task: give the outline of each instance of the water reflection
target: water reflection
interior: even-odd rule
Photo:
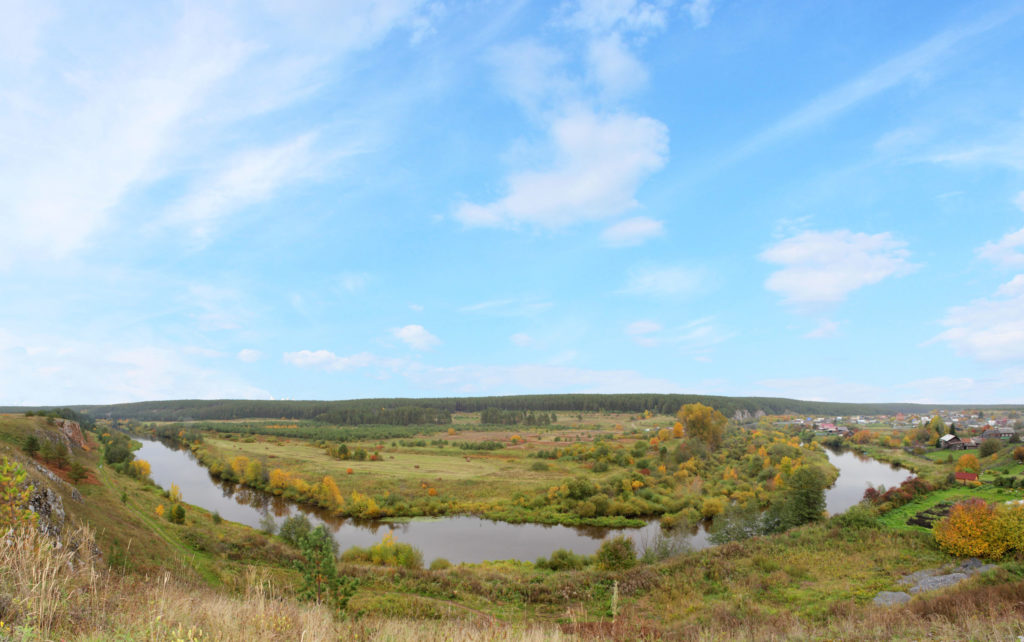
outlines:
[[[875,460],[852,451],[836,451],[826,448],[826,453],[831,463],[840,470],[840,474],[833,486],[826,491],[826,509],[831,514],[841,513],[862,500],[865,490],[870,486],[883,485],[888,488],[898,485],[914,473],[904,468]]]
[[[659,522],[653,521],[641,528],[620,529],[498,522],[471,516],[458,516],[396,523],[373,520],[357,520],[341,518],[317,508],[293,502],[278,496],[214,478],[194,458],[190,452],[176,449],[155,440],[140,440],[143,444],[137,455],[151,463],[153,481],[167,489],[172,482],[178,484],[185,502],[219,513],[224,518],[258,528],[264,515],[269,514],[278,525],[290,515],[304,514],[315,524],[325,524],[343,551],[352,546],[366,547],[378,542],[389,529],[395,531],[397,539],[421,549],[426,563],[441,556],[454,563],[504,559],[532,561],[563,547],[585,556],[595,553],[603,540],[621,533],[632,538],[639,551],[654,543],[660,532]],[[848,452],[837,453],[826,450],[829,460],[841,471],[837,481],[826,493],[826,508],[832,515],[841,512],[860,501],[868,485],[896,486],[909,475],[908,471]],[[703,525],[674,537],[696,551],[710,546],[707,530]]]
[[[394,530],[398,539],[420,549],[427,563],[436,558],[443,557],[455,563],[503,559],[534,560],[561,548],[588,555],[595,553],[604,539],[622,533],[633,539],[639,550],[653,541],[661,529],[657,521],[640,528],[620,529],[498,522],[471,516],[458,516],[398,523],[375,520],[358,520],[341,518],[315,507],[295,503],[278,496],[214,478],[187,452],[153,440],[140,440],[144,444],[136,456],[151,463],[153,481],[167,489],[172,482],[179,485],[184,501],[221,514],[224,518],[258,528],[264,515],[269,514],[278,525],[290,515],[305,514],[314,525],[321,524],[328,528],[343,551],[352,546],[366,547],[378,542],[387,530]],[[708,546],[705,531],[699,529],[686,538],[695,549]]]

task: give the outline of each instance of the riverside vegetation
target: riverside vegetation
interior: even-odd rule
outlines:
[[[237,422],[237,432],[176,424],[120,426],[175,435],[190,447],[274,492],[269,477],[278,469],[277,490],[303,501],[345,500],[330,508],[348,510],[356,491],[396,514],[473,511],[561,521],[658,516],[669,526],[684,527],[706,515],[723,523],[742,524],[737,509],[788,506],[782,533],[738,539],[702,552],[682,551],[661,540],[638,552],[627,539],[611,539],[591,558],[560,551],[541,561],[450,565],[439,561],[424,569],[414,549],[388,536],[374,546],[335,553],[326,533],[294,519],[272,537],[182,502],[175,488],[161,489],[149,483],[145,464],[133,457],[130,438],[102,420],[81,444],[67,444],[49,417],[0,416],[0,535],[0,639],[248,640],[253,639],[720,639],[832,638],[851,639],[1011,639],[1023,633],[1019,605],[1024,602],[1024,564],[1014,548],[1003,550],[1000,568],[942,593],[917,597],[906,605],[880,609],[869,603],[876,592],[895,588],[898,577],[952,560],[929,531],[887,524],[892,514],[939,491],[919,485],[874,504],[870,500],[842,515],[825,519],[812,491],[834,475],[819,447],[769,423],[740,429],[699,408],[712,430],[687,432],[684,412],[677,432],[673,417],[583,416],[573,425],[517,426],[514,431],[467,423],[428,427],[406,436],[332,441],[299,437],[277,419],[257,423],[266,435]],[[58,548],[24,505],[43,488],[55,492],[67,514]],[[46,459],[25,449],[29,439],[68,445],[67,462]],[[523,475],[497,491],[476,488]],[[72,484],[70,465],[80,465],[86,473]],[[455,445],[501,443],[500,449]],[[122,608],[127,595],[143,608]],[[245,466],[231,466],[235,457],[249,458]],[[926,482],[939,489],[945,478]]]

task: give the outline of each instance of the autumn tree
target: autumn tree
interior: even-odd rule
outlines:
[[[1024,446],[1019,446],[1014,449],[1013,453],[1013,457],[1019,462],[1024,463]]]
[[[934,526],[933,531],[937,543],[943,550],[954,555],[983,557],[997,560],[1010,550],[1024,550],[1024,507],[991,504],[979,498],[972,498],[966,501],[955,504],[947,517]]]
[[[706,444],[709,448],[714,449],[718,447],[722,441],[727,420],[725,416],[713,408],[700,403],[683,405],[676,415],[683,426],[687,436],[698,439]]]
[[[967,472],[978,473],[980,470],[980,465],[976,456],[970,453],[966,453],[958,459],[956,466],[956,472]]]

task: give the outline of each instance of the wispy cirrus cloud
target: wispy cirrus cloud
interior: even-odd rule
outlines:
[[[152,222],[123,207],[128,199],[138,199],[155,187],[164,199],[168,185],[187,185],[168,217],[180,227],[197,236],[209,235],[218,219],[274,196],[284,186],[309,177],[312,134],[292,131],[274,142],[264,140],[250,119],[278,111],[316,95],[324,69],[340,58],[372,46],[396,29],[421,30],[424,14],[420,2],[344,3],[338,6],[252,5],[256,15],[246,16],[209,4],[163,6],[137,5],[101,18],[83,4],[19,3],[5,5],[0,37],[0,68],[5,74],[0,94],[0,136],[6,148],[0,159],[0,211],[6,212],[5,234],[14,250],[0,254],[0,265],[24,258],[64,259],[93,244],[99,235],[130,219],[140,227]],[[350,146],[331,141],[322,155],[331,158]],[[259,29],[268,11],[279,28],[270,33]],[[61,73],[38,73],[39,69],[59,69]]]
[[[165,224],[185,226],[199,241],[206,241],[220,220],[248,206],[265,201],[282,188],[314,176],[316,163],[311,148],[315,140],[315,134],[305,133],[287,142],[269,147],[247,150],[223,161],[224,169],[205,179],[171,208],[165,218]]]
[[[691,294],[696,292],[706,285],[708,276],[704,269],[668,265],[670,266],[641,266],[630,269],[627,275],[627,281],[620,293],[636,295],[653,295],[658,296]]]
[[[789,137],[826,123],[876,95],[920,77],[925,72],[934,68],[961,43],[981,35],[1003,24],[1021,11],[1016,8],[990,13],[974,21],[940,32],[911,49],[876,66],[859,76],[823,94],[779,120],[746,141],[718,164],[725,165],[750,156]]]
[[[761,253],[759,257],[762,261],[783,266],[767,278],[765,288],[783,296],[786,303],[797,304],[835,303],[843,300],[852,292],[890,277],[909,274],[918,267],[909,261],[910,255],[905,242],[893,238],[889,233],[869,234],[839,230],[830,232],[807,231],[783,240]]]

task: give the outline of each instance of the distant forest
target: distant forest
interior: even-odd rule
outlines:
[[[140,421],[198,421],[265,418],[315,421],[335,425],[403,425],[450,424],[453,412],[487,412],[490,417],[502,417],[505,422],[512,416],[521,417],[524,413],[613,412],[640,413],[645,410],[672,415],[684,404],[700,402],[713,407],[730,417],[738,411],[821,416],[838,415],[865,415],[926,412],[942,408],[963,408],[955,405],[940,406],[905,403],[852,403],[818,402],[766,397],[732,397],[689,394],[550,394],[451,398],[391,398],[325,401],[201,400],[158,401],[105,405],[78,405],[69,408],[96,418],[134,419]],[[52,407],[0,407],[0,412],[47,411]],[[1024,409],[1021,405],[971,406],[981,409]],[[507,416],[493,411],[504,411]]]

